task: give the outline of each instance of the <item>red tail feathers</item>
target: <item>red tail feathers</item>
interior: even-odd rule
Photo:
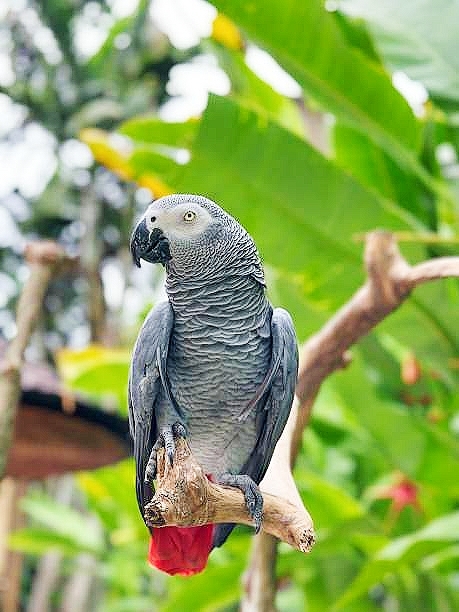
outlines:
[[[214,525],[205,525],[196,527],[164,527],[154,529],[150,542],[148,560],[155,567],[171,575],[189,576],[201,572],[206,566],[208,557],[212,548]]]

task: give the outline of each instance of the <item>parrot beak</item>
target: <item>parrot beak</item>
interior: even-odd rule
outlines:
[[[169,243],[161,229],[155,228],[150,232],[147,227],[145,219],[142,219],[135,228],[131,238],[130,247],[134,262],[137,267],[140,267],[140,258],[151,263],[160,263],[163,265],[171,259]]]

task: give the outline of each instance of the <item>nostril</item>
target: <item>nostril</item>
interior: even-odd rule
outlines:
[[[156,217],[154,216],[153,215],[150,219],[150,220],[153,224],[156,220]]]

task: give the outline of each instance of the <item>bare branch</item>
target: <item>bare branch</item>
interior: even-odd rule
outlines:
[[[240,612],[275,612],[276,578],[276,564],[278,541],[275,537],[263,532],[253,538],[250,558],[247,569],[242,580],[245,592],[241,602]]]
[[[322,382],[328,375],[348,362],[347,350],[401,304],[415,287],[425,282],[452,276],[459,277],[459,257],[448,257],[429,260],[411,267],[402,256],[392,235],[388,232],[376,231],[368,234],[364,258],[368,277],[367,282],[354,295],[329,321],[322,329],[305,343],[302,350],[302,364],[300,369],[297,392],[302,404],[314,398]]]
[[[313,404],[322,383],[335,370],[345,367],[350,361],[349,348],[370,331],[381,321],[403,303],[413,289],[422,283],[448,277],[459,277],[459,257],[445,257],[429,260],[411,267],[402,256],[393,235],[382,230],[367,234],[364,260],[368,277],[366,282],[342,308],[337,312],[319,332],[310,338],[302,347],[297,388],[298,404],[294,403],[288,423],[278,444],[269,469],[260,486],[262,490],[275,490],[278,483],[290,482],[289,500],[299,495],[290,475],[301,445],[302,434],[309,421]],[[254,539],[251,558],[246,574],[249,578],[246,582],[247,590],[241,609],[245,612],[261,612],[274,609],[273,567],[276,559],[272,554],[266,562],[260,562],[257,551],[276,549],[273,538],[265,533],[260,533]],[[266,601],[266,593],[273,595],[270,600]]]

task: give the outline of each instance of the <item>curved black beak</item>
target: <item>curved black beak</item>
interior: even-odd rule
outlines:
[[[163,265],[171,259],[169,244],[161,229],[155,228],[150,232],[147,227],[145,219],[142,219],[135,228],[131,238],[130,247],[134,262],[137,267],[140,267],[140,259],[153,263],[160,263]]]

